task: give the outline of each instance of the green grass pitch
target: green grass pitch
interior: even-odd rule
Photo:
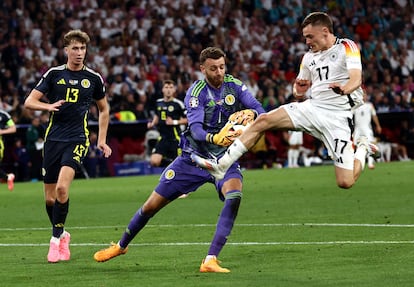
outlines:
[[[133,241],[127,254],[99,264],[93,260],[94,252],[109,245],[110,241],[117,241],[131,218],[157,184],[158,176],[146,176],[75,180],[70,190],[70,210],[66,225],[67,230],[72,234],[71,250],[73,258],[68,262],[47,264],[46,256],[51,232],[44,206],[42,183],[16,183],[14,192],[9,192],[5,184],[0,185],[0,286],[145,286],[215,286],[345,286],[414,286],[414,162],[395,162],[391,163],[378,163],[374,171],[366,169],[357,184],[351,190],[342,190],[336,187],[333,166],[292,169],[244,170],[244,194],[238,218],[227,244],[220,255],[222,266],[232,270],[227,274],[203,274],[198,272],[199,265],[206,253],[215,229],[215,224],[222,206],[212,185],[207,184],[185,199],[178,199],[157,214]]]

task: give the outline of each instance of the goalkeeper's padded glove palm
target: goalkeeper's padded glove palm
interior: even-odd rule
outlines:
[[[232,129],[233,125],[230,121],[216,134],[214,134],[208,133],[206,137],[206,141],[217,145],[226,147],[232,144],[235,139],[239,136],[241,135],[242,131],[240,130],[235,131]]]

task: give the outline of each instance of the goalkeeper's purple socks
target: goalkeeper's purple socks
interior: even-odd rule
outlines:
[[[217,224],[216,231],[212,242],[210,246],[208,254],[218,256],[218,255],[224,246],[227,240],[227,238],[230,234],[234,224],[235,219],[236,219],[241,200],[241,192],[237,190],[227,192],[225,202]]]
[[[130,222],[120,241],[119,240],[119,244],[122,248],[126,248],[128,245],[138,233],[147,223],[151,217],[146,215],[142,212],[142,206],[136,213],[130,221]]]

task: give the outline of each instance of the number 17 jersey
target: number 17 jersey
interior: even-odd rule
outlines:
[[[344,95],[336,94],[333,90],[329,88],[329,84],[336,83],[343,85],[349,80],[349,69],[355,69],[362,70],[361,55],[358,47],[356,43],[349,39],[341,39],[337,38],[333,46],[326,50],[315,52],[310,51],[305,54],[302,60],[299,73],[297,78],[310,80],[312,81],[310,98],[313,105],[331,110],[350,110],[355,108],[363,103],[362,96],[363,92],[361,86],[349,95]]]

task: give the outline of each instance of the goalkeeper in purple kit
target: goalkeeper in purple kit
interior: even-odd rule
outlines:
[[[220,198],[224,203],[207,256],[201,263],[200,272],[230,272],[229,269],[221,267],[217,258],[232,230],[238,211],[242,195],[242,176],[237,162],[230,167],[223,179],[217,181],[205,170],[197,166],[191,159],[190,155],[194,152],[205,157],[219,158],[242,131],[233,129],[234,125],[245,125],[253,121],[256,116],[264,112],[262,106],[252,95],[241,81],[225,73],[225,54],[221,49],[214,47],[209,47],[200,52],[200,68],[206,79],[196,81],[188,90],[184,101],[187,108],[188,128],[182,135],[181,145],[182,149],[182,155],[176,158],[164,171],[157,186],[149,197],[132,218],[127,228],[118,243],[95,253],[94,259],[100,263],[127,252],[127,246],[152,217],[163,207],[183,194],[195,191],[202,185],[208,182],[214,184]]]

